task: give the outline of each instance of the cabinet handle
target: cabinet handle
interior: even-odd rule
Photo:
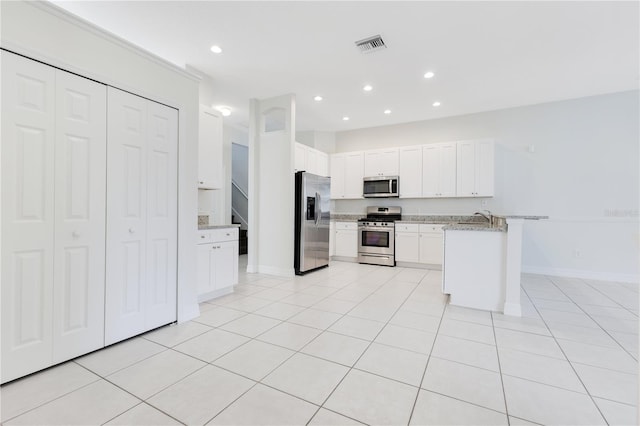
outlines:
[[[133,227],[130,227],[128,230],[129,233],[132,234],[136,231],[135,230]]]
[[[203,239],[205,238],[205,235],[201,235],[200,238]]]
[[[204,184],[204,181],[199,181],[199,184],[202,184],[200,185]]]
[[[80,237],[80,233],[76,231],[73,231],[72,233],[72,237],[74,238],[78,238]]]

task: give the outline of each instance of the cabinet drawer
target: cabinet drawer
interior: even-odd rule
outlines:
[[[419,232],[419,224],[404,224],[402,223],[396,222],[395,227],[396,232],[412,232],[416,233]]]
[[[204,244],[213,242],[217,242],[232,241],[238,240],[239,236],[238,228],[234,227],[235,228],[224,228],[199,231],[197,239],[197,244]]]
[[[357,222],[336,222],[336,230],[357,230]]]
[[[419,227],[420,232],[423,233],[431,233],[429,232],[438,233],[442,233],[442,228],[446,225],[442,224],[421,224]]]

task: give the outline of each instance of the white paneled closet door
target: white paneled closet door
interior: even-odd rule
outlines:
[[[54,232],[54,152],[55,130],[55,69],[2,50],[1,54],[2,66],[2,141],[1,145],[2,189],[2,314],[2,348],[1,381],[5,382],[51,365],[52,358],[52,331]]]
[[[53,309],[53,362],[57,363],[100,348],[104,346],[105,232],[106,162],[106,86],[63,71],[56,71],[56,137],[55,170],[54,298]]]
[[[147,122],[148,126],[147,217],[147,291],[146,298],[147,304],[145,327],[146,331],[177,320],[177,160],[178,114],[177,110],[148,100]]]
[[[107,233],[105,327],[105,344],[109,345],[153,328],[176,320],[177,209],[177,111],[125,92],[109,87],[108,93],[107,190]]]

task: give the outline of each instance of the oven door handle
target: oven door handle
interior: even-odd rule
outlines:
[[[395,229],[394,227],[384,226],[359,226],[358,229],[364,231],[375,231],[382,232],[386,231],[394,233]]]

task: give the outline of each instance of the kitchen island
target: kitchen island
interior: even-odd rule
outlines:
[[[494,215],[490,223],[476,224],[453,224],[443,227],[444,239],[443,293],[450,294],[450,304],[479,309],[502,312],[506,315],[521,316],[520,296],[521,292],[520,278],[521,272],[522,232],[525,220],[534,220],[547,219],[547,216]]]

